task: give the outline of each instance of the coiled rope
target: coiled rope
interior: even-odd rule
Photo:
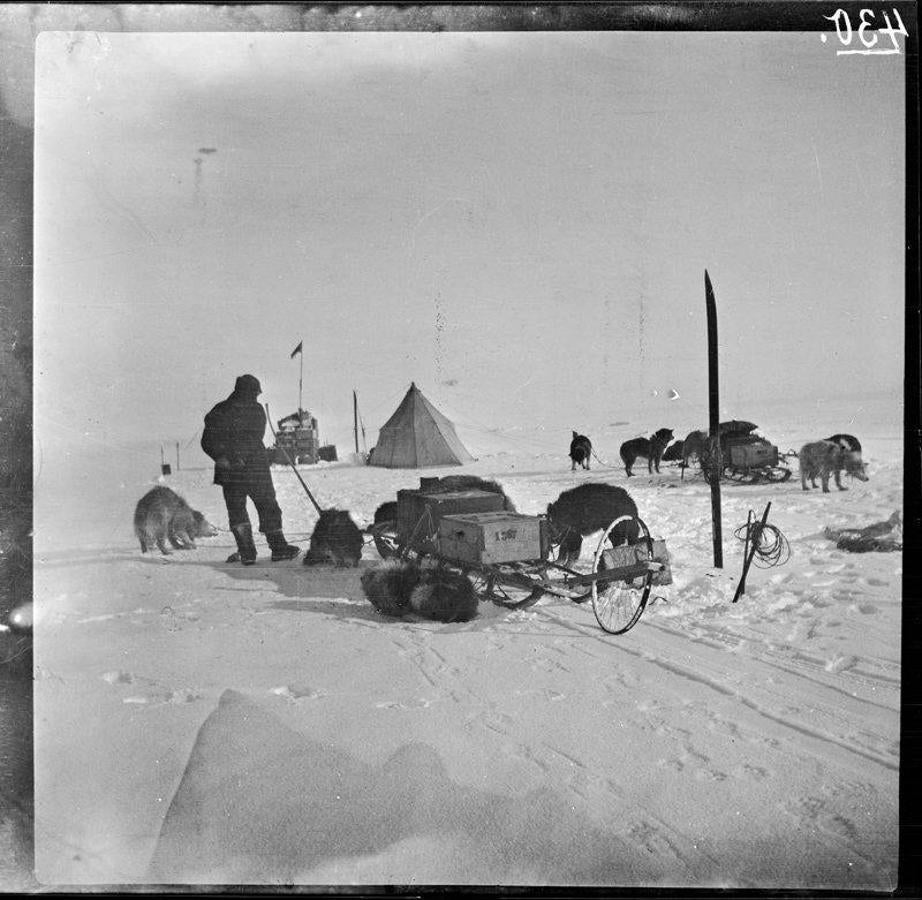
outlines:
[[[762,524],[756,520],[736,528],[733,535],[742,542],[746,542],[748,537],[754,556],[753,560],[758,568],[768,568],[785,564],[791,556],[790,544],[778,527],[768,523]]]

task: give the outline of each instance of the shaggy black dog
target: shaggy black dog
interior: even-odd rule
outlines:
[[[420,578],[420,568],[415,562],[396,559],[389,559],[378,565],[363,570],[360,580],[363,590],[370,603],[383,615],[399,617],[411,612],[410,597]]]
[[[632,467],[638,458],[645,458],[648,463],[648,472],[652,473],[654,469],[658,474],[661,459],[666,448],[673,439],[673,433],[671,429],[662,428],[657,431],[649,438],[638,438],[627,441],[621,445],[620,454],[625,466],[627,477],[633,476]]]
[[[663,452],[662,460],[668,462],[681,462],[684,457],[684,440],[676,440]]]
[[[364,571],[361,577],[362,589],[373,606],[384,615],[399,617],[413,613],[440,622],[466,622],[477,615],[478,600],[472,584],[463,574],[452,571],[436,563],[392,559]]]
[[[398,507],[397,501],[386,501],[375,510],[373,523],[377,525],[390,522],[396,522]]]
[[[584,469],[588,470],[590,467],[590,458],[592,450],[591,440],[586,436],[573,431],[572,436],[569,453],[571,460],[571,471],[575,470],[576,466],[579,465]]]
[[[623,488],[603,483],[585,483],[561,493],[556,501],[547,507],[547,516],[554,542],[560,544],[559,561],[567,566],[579,558],[583,537],[605,528],[622,515],[633,517],[615,528],[609,538],[613,546],[628,543],[634,543],[638,540],[637,509],[635,502]]]
[[[311,537],[310,545],[303,561],[303,565],[314,565],[332,562],[339,566],[358,566],[364,541],[360,530],[351,518],[348,512],[332,508],[322,511]]]

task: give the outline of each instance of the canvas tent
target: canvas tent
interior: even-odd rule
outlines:
[[[391,468],[419,468],[431,466],[464,464],[473,460],[455,433],[452,423],[428,401],[415,384],[411,383],[409,390],[396,410],[380,430],[378,441],[373,451],[370,465]]]

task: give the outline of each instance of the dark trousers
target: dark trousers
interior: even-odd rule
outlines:
[[[248,497],[252,500],[258,514],[259,524],[259,531],[265,534],[282,530],[282,517],[281,510],[277,502],[273,483],[270,476],[267,472],[264,476],[245,480],[241,479],[222,486],[231,529],[240,524],[250,523],[246,503]]]

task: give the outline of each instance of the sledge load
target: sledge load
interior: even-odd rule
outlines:
[[[269,451],[270,463],[287,465],[289,461],[296,463],[311,464],[316,463],[321,457],[321,451],[317,419],[308,411],[301,409],[277,421],[276,444]]]

